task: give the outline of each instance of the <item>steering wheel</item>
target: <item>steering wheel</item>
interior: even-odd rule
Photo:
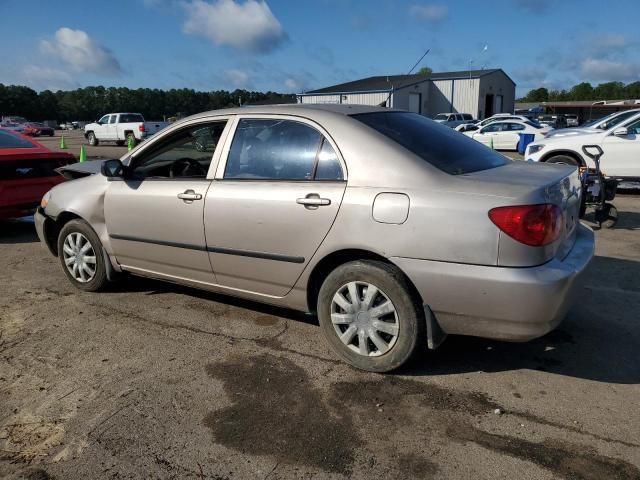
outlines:
[[[191,158],[184,157],[179,159],[178,159],[171,164],[169,168],[169,177],[173,178],[177,176],[183,176],[187,169],[192,168],[198,171],[195,175],[201,175],[206,176],[207,170],[197,161]],[[180,167],[180,170],[176,170]]]

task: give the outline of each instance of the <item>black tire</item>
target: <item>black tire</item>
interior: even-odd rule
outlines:
[[[547,163],[564,164],[572,166],[579,167],[580,163],[574,158],[570,156],[566,155],[557,155],[548,159],[546,162]]]
[[[86,221],[78,219],[74,219],[64,225],[59,234],[57,243],[58,253],[64,273],[73,285],[80,290],[92,292],[102,290],[108,282],[105,261],[102,252],[102,245],[97,235]],[[65,263],[64,246],[65,239],[72,233],[79,233],[88,240],[95,253],[95,274],[88,282],[82,282],[76,280],[67,267]]]
[[[406,278],[397,267],[380,261],[367,261],[350,262],[342,265],[331,272],[324,281],[319,291],[317,308],[319,321],[324,335],[333,351],[348,364],[359,369],[379,373],[391,371],[398,368],[410,360],[422,345],[426,345],[424,312],[421,304],[414,294]],[[393,303],[399,333],[390,349],[378,356],[366,356],[355,351],[340,340],[331,318],[332,304],[334,296],[351,282],[365,282],[374,286]]]
[[[137,139],[136,139],[134,134],[132,133],[128,133],[126,136],[127,142],[127,146],[131,140],[134,147],[137,145]]]
[[[91,146],[95,146],[99,145],[99,141],[95,135],[94,132],[89,132],[87,135],[88,144]]]

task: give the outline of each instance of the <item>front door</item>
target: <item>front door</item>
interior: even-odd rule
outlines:
[[[640,119],[626,126],[628,133],[626,136],[616,136],[612,134],[605,137],[602,143],[603,155],[601,162],[602,171],[609,176],[622,177],[640,177]]]
[[[217,282],[227,288],[280,297],[288,293],[330,229],[339,209],[346,185],[343,167],[332,142],[313,125],[304,121],[278,117],[240,118],[224,165],[220,165],[214,182],[207,195],[205,207],[205,224],[207,245]]]
[[[130,164],[130,178],[111,181],[105,196],[105,219],[113,250],[118,262],[127,270],[201,282],[211,283],[215,281],[207,253],[203,220],[204,203],[211,181],[207,176],[213,155],[225,129],[226,120],[200,123],[180,129],[152,143],[133,158]]]

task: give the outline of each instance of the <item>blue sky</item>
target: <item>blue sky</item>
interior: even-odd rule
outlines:
[[[472,68],[502,68],[518,83],[518,95],[536,87],[565,88],[584,80],[594,83],[616,80],[626,82],[640,80],[640,0],[457,0],[453,2],[370,0],[137,0],[82,1],[72,0],[0,0],[0,83],[27,85],[35,89],[66,89],[92,85],[208,90],[240,88],[297,92],[374,75],[406,73],[428,47],[432,49],[422,63],[435,71],[464,70]]]

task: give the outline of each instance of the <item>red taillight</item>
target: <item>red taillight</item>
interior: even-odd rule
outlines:
[[[144,123],[140,123],[138,127],[138,128],[140,132],[144,132],[145,131],[145,127]]]
[[[532,246],[543,246],[554,242],[561,235],[562,211],[558,206],[550,204],[541,204],[537,205],[525,205],[498,207],[489,211],[489,219],[505,233],[519,242]]]

